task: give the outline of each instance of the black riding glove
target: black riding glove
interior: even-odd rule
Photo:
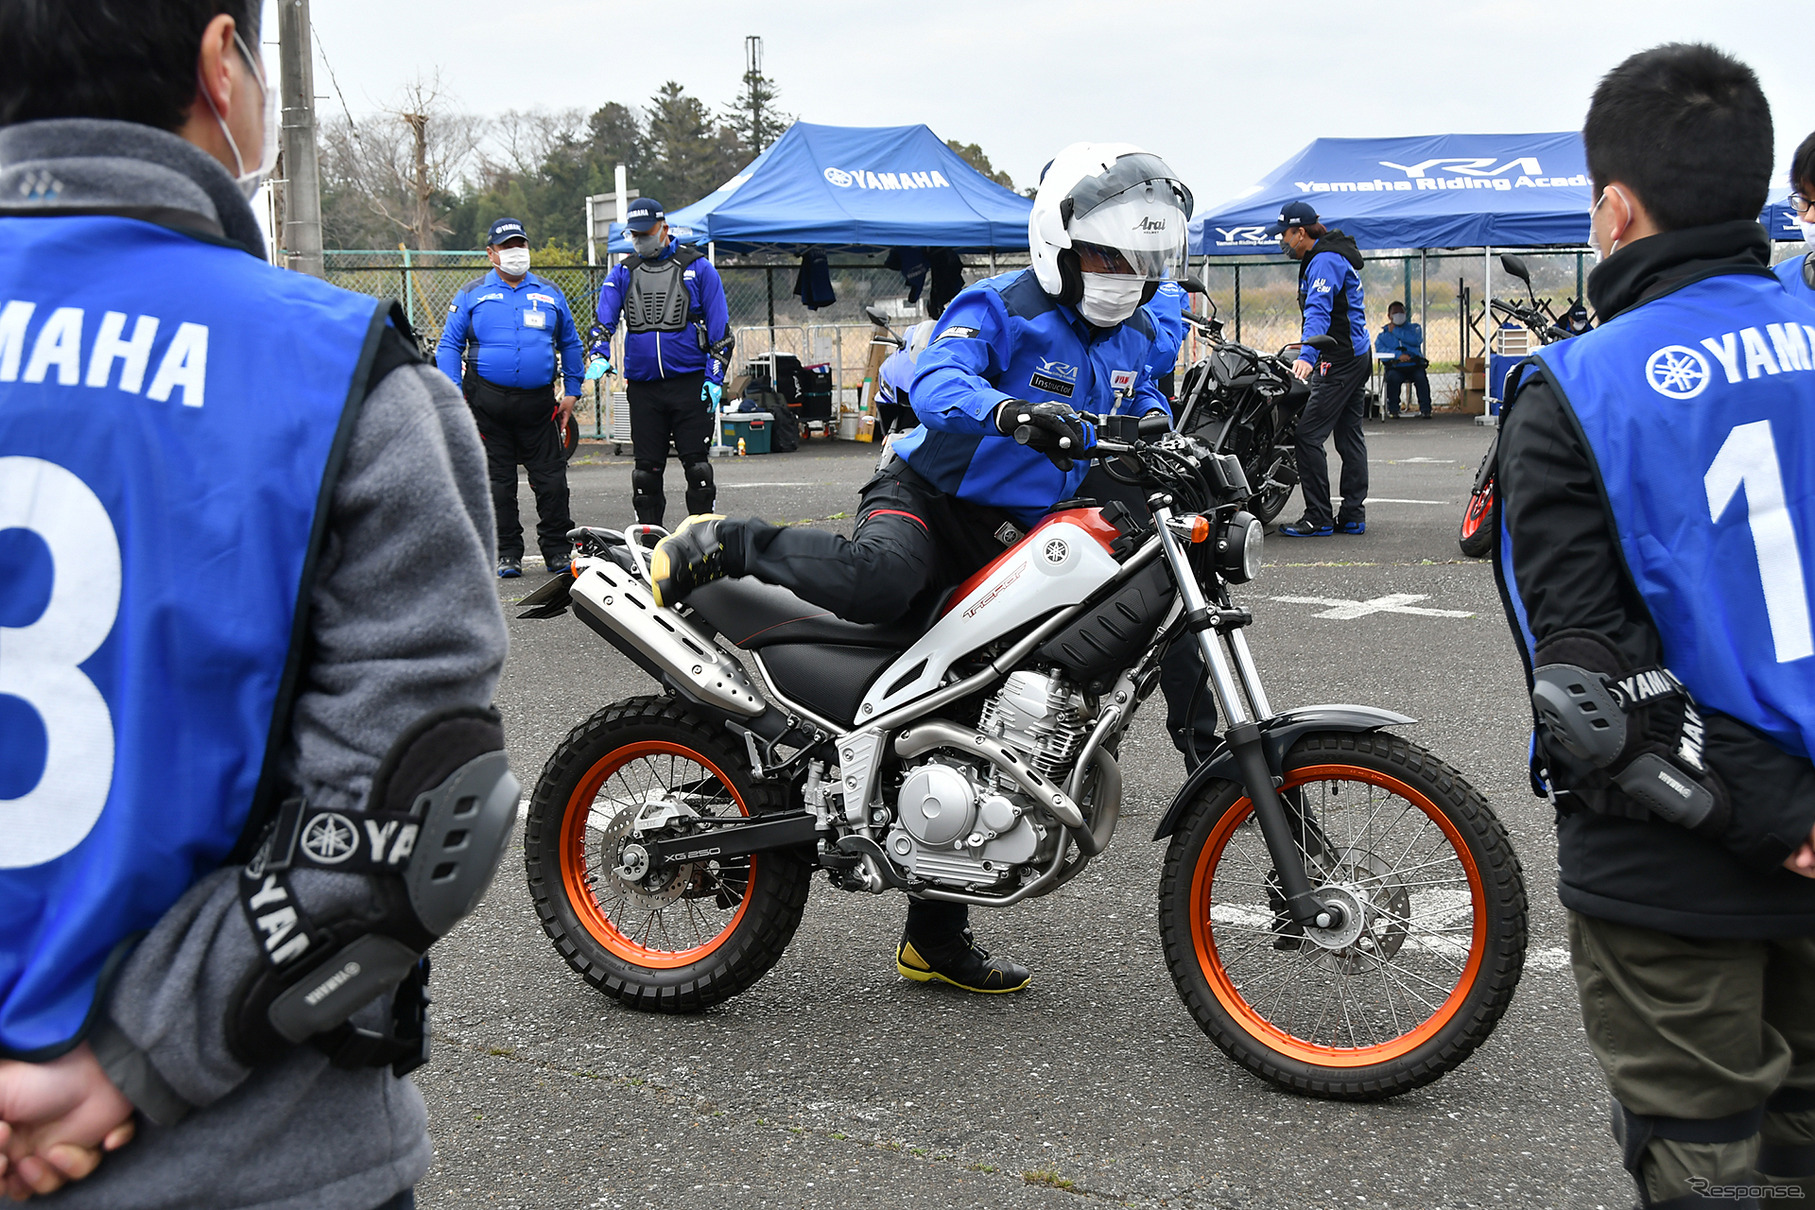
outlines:
[[[1010,399],[998,407],[995,417],[996,429],[1019,442],[1046,455],[1060,471],[1069,472],[1074,466],[1071,455],[1089,445],[1090,428],[1069,405],[1053,402],[1029,403]]]

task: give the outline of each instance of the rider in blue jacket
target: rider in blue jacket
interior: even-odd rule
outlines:
[[[714,419],[733,345],[722,279],[700,250],[673,241],[661,204],[652,198],[638,198],[629,205],[626,222],[635,253],[613,268],[599,291],[596,323],[589,336],[594,362],[587,375],[594,378],[610,370],[609,345],[621,318],[626,327],[624,365],[635,461],[632,474],[633,506],[638,523],[661,525],[665,509],[662,481],[671,440],[678,453],[686,480],[686,506],[689,514],[710,512],[716,495],[710,457]]]
[[[779,528],[754,518],[693,517],[652,552],[651,584],[659,602],[669,603],[713,579],[746,574],[781,586],[849,621],[892,622],[974,573],[1013,544],[1057,502],[1078,494],[1087,466],[1071,456],[1093,443],[1093,427],[1078,412],[1134,414],[1168,410],[1148,371],[1155,342],[1154,324],[1141,310],[1160,282],[1177,276],[1183,263],[1190,196],[1162,160],[1127,145],[1076,144],[1059,153],[1043,178],[1030,219],[1033,268],[988,279],[960,293],[943,315],[931,343],[920,356],[910,392],[922,424],[896,443],[877,475],[865,486],[852,538],[807,527]],[[1008,992],[1027,986],[1027,968],[975,945],[964,905],[914,899],[897,956],[897,971],[916,981],[940,980],[976,992]],[[1017,444],[1012,435],[1022,427],[1033,431],[1029,444]]]

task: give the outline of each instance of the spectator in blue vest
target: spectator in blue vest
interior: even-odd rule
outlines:
[[[506,654],[480,446],[461,396],[420,354],[396,306],[269,265],[251,198],[278,150],[276,70],[263,67],[256,0],[0,0],[0,347],[0,531],[0,570],[6,702],[0,740],[0,1177],[12,1198],[51,1193],[62,1208],[216,1207],[405,1210],[433,1155],[422,1095],[402,1073],[425,1058],[421,948],[448,925],[419,917],[412,885],[489,874],[509,837],[501,723],[487,708]],[[490,841],[470,830],[460,855],[429,824],[460,809],[443,791],[450,769],[492,768]],[[393,842],[374,860],[373,833]]]
[[[1390,418],[1399,419],[1402,393],[1406,384],[1410,383],[1416,394],[1420,418],[1427,419],[1431,416],[1430,390],[1427,373],[1428,361],[1424,355],[1422,325],[1409,322],[1404,304],[1395,299],[1389,306],[1388,323],[1376,338],[1374,347],[1384,366],[1387,414]]]
[[[1775,1205],[1815,1197],[1815,657],[1808,575],[1815,570],[1815,307],[1769,271],[1770,244],[1757,219],[1770,189],[1774,144],[1770,109],[1754,72],[1712,46],[1674,43],[1632,55],[1595,88],[1582,136],[1594,199],[1589,236],[1599,261],[1585,284],[1599,327],[1539,350],[1502,410],[1497,483],[1502,521],[1495,567],[1538,727],[1531,750],[1532,785],[1556,816],[1559,888],[1586,1040],[1612,1091],[1613,1158],[1629,1171],[1645,1208]]]
[[[531,272],[529,243],[521,222],[503,217],[491,224],[486,251],[495,269],[463,286],[452,301],[437,349],[438,368],[464,390],[485,445],[498,538],[498,576],[520,577],[524,543],[517,498],[517,466],[524,466],[538,510],[537,540],[549,573],[565,573],[569,561],[567,533],[573,528],[566,475],[567,426],[579,393],[585,359],[567,300],[559,288]]]

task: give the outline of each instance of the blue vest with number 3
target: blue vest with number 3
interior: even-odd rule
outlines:
[[[1811,626],[1810,576],[1815,574],[1815,308],[1763,272],[1706,277],[1617,316],[1592,332],[1545,348],[1535,355],[1581,427],[1598,470],[1627,568],[1660,633],[1666,662],[1700,703],[1760,730],[1784,750],[1806,757],[1815,749],[1815,633]]]
[[[269,741],[295,679],[299,600],[328,485],[385,314],[380,303],[268,265],[250,255],[129,218],[0,218],[0,1055],[44,1059],[70,1047],[85,1031],[107,961],[233,851],[267,775]]]

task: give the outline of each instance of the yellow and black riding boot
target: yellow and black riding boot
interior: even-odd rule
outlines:
[[[901,975],[919,982],[943,982],[967,991],[990,994],[1013,992],[1026,988],[1031,980],[1030,970],[1005,956],[994,956],[975,942],[971,929],[967,927],[946,941],[936,943],[916,939],[905,932],[897,953],[897,969]]]
[[[651,554],[649,569],[651,591],[658,605],[672,605],[694,589],[725,576],[724,549],[718,526],[726,517],[718,514],[691,515],[673,532],[660,540]]]

